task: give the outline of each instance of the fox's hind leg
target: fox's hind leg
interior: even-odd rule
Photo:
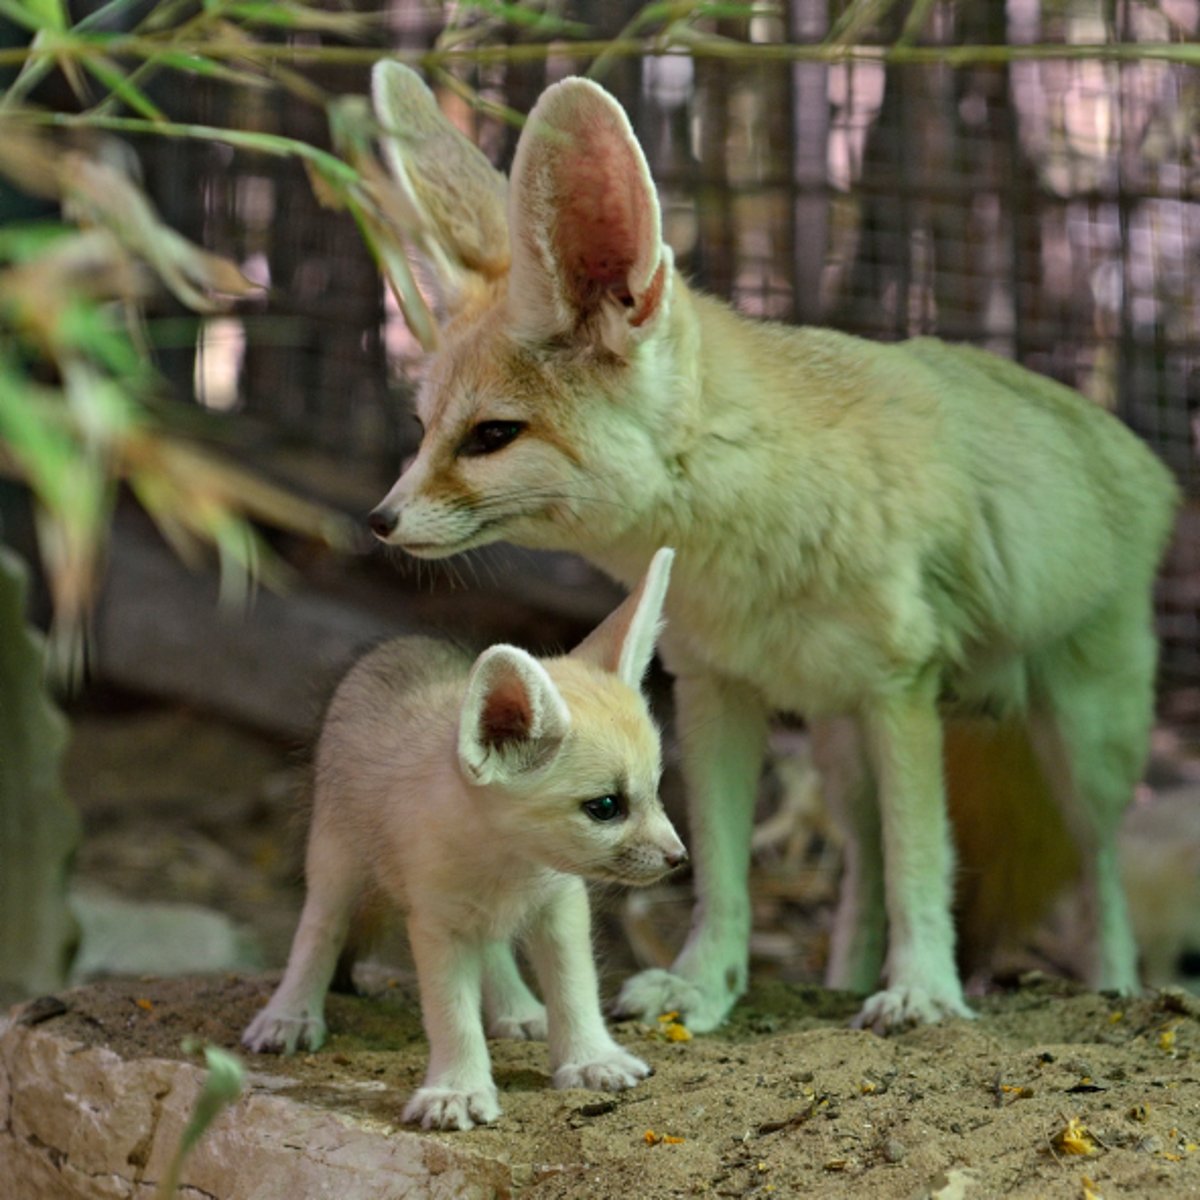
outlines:
[[[242,1034],[243,1044],[253,1051],[290,1053],[298,1048],[318,1049],[325,1039],[324,1003],[360,888],[362,866],[332,827],[313,825],[306,858],[306,899],[283,978],[266,1007],[255,1018]]]
[[[1153,712],[1156,651],[1149,594],[1123,600],[1030,665],[1035,688],[1030,723],[1031,740],[1080,853],[1084,914],[1091,933],[1088,983],[1097,988],[1131,992],[1137,989],[1137,953],[1120,874],[1117,839],[1120,823],[1144,767]]]
[[[546,1009],[529,988],[522,977],[510,943],[503,941],[487,943],[484,949],[483,974],[483,1006],[488,1037],[543,1040],[547,1037]]]
[[[882,828],[875,783],[858,723],[851,719],[830,719],[813,722],[811,731],[814,761],[820,773],[822,788],[830,812],[845,838],[843,871],[831,938],[826,986],[867,994],[879,984],[886,948],[886,922]]]

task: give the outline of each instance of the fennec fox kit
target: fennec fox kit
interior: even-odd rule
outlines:
[[[1137,961],[1116,865],[1115,833],[1144,761],[1153,695],[1152,581],[1171,523],[1175,491],[1167,472],[1127,428],[1076,393],[992,355],[926,338],[885,346],[824,330],[750,321],[689,288],[674,268],[645,161],[622,109],[597,85],[571,77],[544,92],[520,137],[507,190],[507,238],[480,245],[478,230],[505,228],[504,182],[461,135],[432,137],[437,107],[419,79],[397,63],[380,63],[372,83],[386,153],[432,261],[446,321],[416,403],[426,430],[417,455],[371,518],[377,536],[420,557],[440,557],[497,540],[577,551],[620,580],[632,582],[660,543],[678,550],[663,657],[676,678],[678,729],[689,796],[697,897],[693,928],[671,971],[647,971],[627,982],[619,1002],[629,1012],[682,1009],[695,1030],[721,1023],[746,983],[750,913],[746,884],[753,804],[769,713],[782,709],[808,718],[830,796],[848,829],[846,868],[831,948],[829,983],[870,993],[859,1019],[878,1030],[968,1013],[956,967],[951,905],[954,865],[943,774],[943,722],[981,713],[1019,727],[1076,843],[1094,925],[1094,985],[1134,989]],[[1003,817],[992,833],[998,859],[1005,852]]]
[[[617,1090],[634,1086],[650,1069],[610,1038],[600,1011],[584,878],[639,885],[654,882],[686,855],[658,799],[660,741],[639,688],[653,651],[670,569],[671,551],[662,549],[632,596],[567,657],[539,660],[509,645],[494,646],[475,659],[447,643],[421,638],[400,638],[378,647],[351,670],[335,693],[317,745],[313,812],[307,857],[307,897],[283,979],[269,1003],[242,1034],[245,1045],[258,1052],[318,1048],[325,1037],[324,999],[357,902],[367,887],[381,893],[405,913],[431,1055],[425,1080],[404,1109],[404,1119],[429,1128],[464,1129],[496,1119],[499,1110],[483,1029],[495,1036],[548,1037],[554,1086]],[[514,938],[525,941],[546,1007],[526,988],[513,956]]]

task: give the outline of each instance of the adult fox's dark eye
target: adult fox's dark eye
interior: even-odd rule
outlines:
[[[525,422],[513,421],[485,421],[477,424],[471,429],[458,448],[459,454],[467,456],[481,456],[490,454],[504,448],[517,438],[526,427]]]
[[[609,822],[623,815],[624,807],[619,797],[614,795],[606,795],[583,802],[581,807],[587,815],[597,822]]]

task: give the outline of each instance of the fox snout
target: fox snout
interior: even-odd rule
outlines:
[[[627,846],[619,856],[622,873],[626,875],[629,882],[636,884],[653,883],[664,875],[688,862],[688,855],[685,847],[671,827],[656,836]]]
[[[399,520],[399,510],[390,506],[385,502],[381,504],[369,513],[367,519],[368,526],[373,534],[382,541],[387,542],[398,526]]]
[[[469,505],[451,502],[428,493],[425,477],[406,469],[392,489],[368,515],[367,522],[373,535],[386,544],[398,546],[418,557],[440,557],[468,548],[468,544],[478,531],[479,523],[471,513]]]

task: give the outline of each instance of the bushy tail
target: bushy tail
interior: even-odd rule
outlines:
[[[945,765],[948,802],[958,856],[956,908],[960,965],[965,975],[988,964],[995,951],[1022,938],[1044,917],[1061,891],[1078,876],[1079,857],[1035,756],[1024,724],[1017,720],[1000,722],[977,719],[948,720],[945,737]]]

